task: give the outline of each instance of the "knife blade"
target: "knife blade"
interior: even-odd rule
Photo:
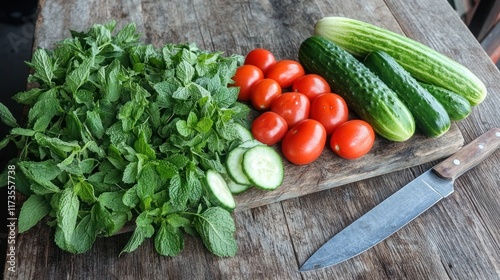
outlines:
[[[500,147],[500,128],[493,128],[477,138],[446,159],[422,174],[393,194],[334,236],[317,250],[300,268],[300,272],[328,267],[340,263],[360,254],[374,246],[396,232],[442,199],[454,192],[453,184],[455,179],[478,164]]]

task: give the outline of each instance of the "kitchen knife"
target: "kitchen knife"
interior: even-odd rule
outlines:
[[[493,128],[465,146],[453,155],[424,173],[402,188],[365,214],[329,240],[312,255],[301,267],[299,271],[305,271],[328,267],[345,261],[369,249],[394,233],[442,199],[454,192],[453,183],[455,179],[478,164],[500,147],[500,128]]]

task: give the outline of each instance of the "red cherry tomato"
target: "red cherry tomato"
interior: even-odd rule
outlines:
[[[275,113],[270,111],[267,111],[257,117],[252,123],[251,130],[253,135],[255,139],[265,144],[269,145],[273,145],[277,143],[283,139],[288,130],[288,126],[286,122],[282,117]]]
[[[282,94],[282,89],[276,81],[271,79],[266,78],[257,82],[252,88],[250,98],[252,104],[255,109],[261,111],[269,109],[272,102],[276,97]]]
[[[298,165],[302,165],[311,163],[321,155],[326,143],[326,133],[325,129],[318,121],[311,119],[307,119],[300,122],[289,130],[283,139],[281,144],[284,157],[291,162]]]
[[[339,156],[346,159],[354,159],[362,157],[370,151],[374,144],[375,138],[375,133],[370,124],[362,120],[350,120],[340,125],[332,134],[330,142],[330,146],[335,153]]]
[[[344,99],[340,96],[336,94],[332,93],[325,93],[319,95],[312,100],[309,118],[314,119],[320,122],[326,129],[327,135],[331,135],[336,128],[341,124],[348,120],[348,107]]]
[[[331,91],[330,87],[327,81],[322,77],[316,74],[306,74],[300,78],[295,81],[292,86],[292,90],[305,94],[309,98],[311,102],[317,95],[325,93],[330,93]]]
[[[310,102],[308,98],[304,95],[300,93],[294,92],[286,92],[276,97],[271,104],[270,110],[274,112],[283,117],[286,121],[289,127],[293,126],[304,119],[308,118],[310,110]]]
[[[250,101],[250,96],[251,90],[253,85],[264,78],[262,71],[257,67],[253,65],[243,65],[238,67],[233,78],[234,83],[229,86],[236,86],[240,87],[238,98],[238,100],[243,101]]]
[[[264,74],[266,74],[267,70],[276,63],[276,60],[273,54],[268,50],[261,48],[251,50],[246,56],[245,59],[244,64],[247,64],[256,66],[261,69]]]
[[[282,88],[287,88],[291,87],[296,80],[301,77],[305,75],[305,71],[303,67],[299,62],[292,60],[278,60],[267,72],[265,77],[273,79],[279,83]]]

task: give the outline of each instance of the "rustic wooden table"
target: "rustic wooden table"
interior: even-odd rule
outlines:
[[[5,270],[5,279],[500,279],[500,153],[496,152],[473,170],[460,177],[455,184],[456,192],[437,204],[400,231],[361,255],[333,267],[302,273],[297,270],[311,254],[332,236],[437,162],[435,158],[428,162],[412,162],[417,166],[407,167],[403,161],[397,171],[322,191],[250,209],[241,209],[233,214],[237,228],[236,235],[239,251],[234,258],[219,258],[209,253],[197,238],[187,237],[184,251],[175,258],[158,256],[151,241],[147,242],[134,252],[117,256],[130,237],[129,233],[98,240],[93,248],[85,254],[73,255],[63,252],[55,246],[51,230],[43,223],[16,238],[16,273]],[[159,46],[168,42],[193,42],[204,49],[243,54],[255,47],[264,47],[273,51],[278,58],[296,59],[299,43],[312,34],[313,24],[323,16],[338,15],[360,19],[406,35],[424,43],[467,66],[485,82],[489,93],[485,101],[475,108],[468,118],[456,124],[456,132],[467,143],[492,127],[500,127],[500,73],[446,0],[399,1],[395,0],[319,1],[284,1],[272,0],[250,1],[153,1],[128,0],[86,1],[40,0],[34,47],[52,48],[54,43],[69,36],[69,29],[85,31],[90,25],[115,19],[120,27],[130,22],[136,23],[146,42]],[[327,169],[320,174],[333,176]],[[350,170],[346,162],[343,168]]]

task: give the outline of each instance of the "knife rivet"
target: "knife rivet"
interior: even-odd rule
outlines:
[[[454,161],[453,159],[453,164],[458,165],[460,164],[460,160],[456,159]]]
[[[478,148],[482,150],[484,148],[484,144],[480,144],[479,143]]]
[[[500,132],[497,132],[495,133],[496,137],[500,137]]]

